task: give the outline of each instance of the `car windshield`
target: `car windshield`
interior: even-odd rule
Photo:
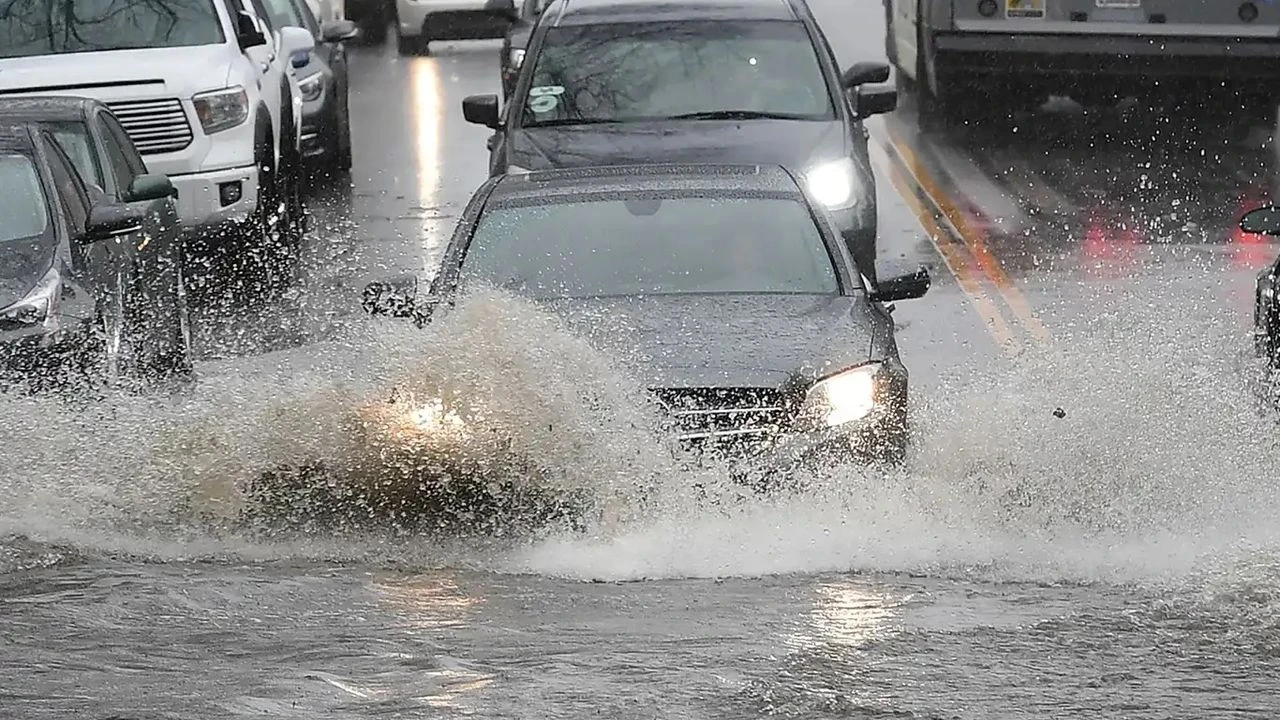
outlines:
[[[763,198],[650,197],[557,202],[495,208],[484,214],[473,235],[459,279],[464,285],[478,280],[534,297],[704,293],[838,293],[840,287],[831,255],[808,208],[799,200]]]
[[[523,103],[522,124],[528,126],[608,121],[640,121],[734,111],[798,119],[828,119],[834,117],[830,94],[814,47],[804,25],[798,22],[753,21],[745,22],[716,22],[640,23],[555,27],[548,32],[536,58],[531,87]]]
[[[215,44],[225,41],[221,24],[211,0],[0,0],[0,57],[21,57],[125,49],[179,47]]]
[[[87,185],[96,185],[100,188],[105,188],[104,180],[91,143],[87,128],[83,123],[75,122],[49,123],[48,127]]]
[[[0,151],[0,243],[41,236],[49,226],[48,208],[36,168],[27,156]]]

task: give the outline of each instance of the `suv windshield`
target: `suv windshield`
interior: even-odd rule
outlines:
[[[831,96],[814,47],[803,23],[786,21],[698,22],[609,24],[556,27],[548,31],[538,53],[530,89],[523,103],[522,124],[526,126],[588,122],[650,120],[731,111],[800,119],[833,119]]]
[[[217,44],[225,41],[220,21],[211,0],[0,0],[0,57],[20,57],[124,49],[179,47]]]
[[[47,205],[36,168],[27,156],[16,154],[0,154],[0,243],[40,236],[47,230],[49,222]]]
[[[478,280],[535,297],[700,293],[838,293],[840,286],[829,250],[808,208],[799,200],[762,198],[655,197],[558,202],[546,204],[499,207],[485,213],[474,233],[459,279],[463,285]]]

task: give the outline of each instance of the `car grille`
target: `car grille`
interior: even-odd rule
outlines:
[[[788,395],[775,389],[765,388],[685,388],[681,389],[654,389],[654,393],[668,414],[669,428],[686,449],[734,451],[767,444],[790,424],[796,408]]]
[[[116,115],[141,154],[145,155],[179,151],[189,146],[193,139],[193,132],[187,115],[180,100],[174,99],[111,102],[107,104]]]

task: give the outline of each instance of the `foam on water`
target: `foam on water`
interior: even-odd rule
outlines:
[[[639,385],[627,379],[619,364],[563,330],[560,322],[513,298],[490,293],[470,298],[432,328],[419,331],[398,322],[371,323],[342,342],[210,366],[194,396],[172,401],[125,399],[79,413],[50,398],[0,401],[0,498],[0,536],[19,536],[72,553],[129,552],[168,558],[323,558],[473,567],[594,579],[743,575],[831,570],[904,571],[999,580],[1136,582],[1227,573],[1250,562],[1252,583],[1267,573],[1256,562],[1280,548],[1274,519],[1280,501],[1274,421],[1260,411],[1246,384],[1232,323],[1207,299],[1188,299],[1187,305],[1108,315],[987,377],[914,394],[918,447],[908,466],[892,472],[833,467],[803,492],[712,507],[695,502],[694,482],[728,493],[720,474],[681,472],[653,431],[656,418]],[[562,533],[513,548],[477,544],[443,545],[439,539],[370,537],[359,542],[316,535],[301,540],[268,542],[191,523],[194,503],[233,499],[233,484],[275,465],[321,459],[341,465],[368,461],[351,430],[357,409],[379,402],[393,387],[420,397],[442,397],[450,408],[509,439],[509,448],[553,472],[535,479],[562,490],[589,489],[607,511],[607,519],[587,533]],[[1230,580],[1201,587],[1204,593],[1232,592]],[[19,560],[0,558],[7,568],[34,563],[29,552]],[[491,438],[469,448],[477,455],[493,451]]]

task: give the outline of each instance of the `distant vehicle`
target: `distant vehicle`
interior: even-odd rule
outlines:
[[[901,462],[908,448],[908,373],[898,354],[888,302],[922,297],[931,283],[927,270],[887,279],[871,290],[864,283],[828,212],[803,188],[803,180],[780,166],[698,164],[593,167],[498,176],[483,183],[468,203],[426,293],[418,294],[415,283],[373,283],[365,289],[365,311],[429,322],[469,288],[502,287],[533,300],[615,355],[667,411],[678,446],[698,456],[785,470],[810,461]]]
[[[1280,23],[1280,9],[1275,3],[1231,0],[1188,2],[1179,0],[885,0],[887,55],[900,76],[919,87],[922,113],[946,117],[1013,97],[1041,101],[1050,94],[1069,95],[1080,101],[1108,100],[1120,89],[1150,90],[1158,87],[1168,95],[1170,82],[1197,81],[1204,87],[1220,86],[1272,96],[1280,75],[1280,45],[1276,41],[1276,28]]]
[[[300,27],[311,33],[315,39],[315,47],[305,54],[300,53],[294,58],[293,65],[298,81],[303,103],[301,144],[304,161],[318,164],[321,170],[343,172],[351,169],[352,159],[351,132],[348,98],[349,94],[349,72],[345,42],[358,36],[359,32],[354,23],[344,18],[319,22],[309,3],[302,0],[265,0],[274,22],[279,26]]]
[[[506,7],[511,8],[509,12],[494,11],[494,0],[396,0],[395,15],[397,26],[397,48],[401,55],[428,54],[431,41],[494,39],[504,38],[515,10],[509,0],[505,0]]]
[[[661,162],[776,163],[801,172],[814,195],[832,212],[863,274],[875,282],[877,220],[875,179],[868,153],[864,118],[896,108],[896,89],[861,87],[889,79],[889,66],[876,62],[856,63],[841,75],[834,55],[804,0],[551,0],[535,27],[505,113],[500,115],[498,95],[474,95],[462,101],[465,119],[496,130],[490,141],[490,174],[591,165]],[[515,19],[513,0],[490,0],[491,11]]]
[[[43,122],[20,124],[9,116],[0,116],[0,376],[6,386],[22,384],[35,388],[68,379],[63,370],[83,370],[110,384],[147,385],[166,379],[189,379],[192,374],[190,333],[180,260],[173,186],[165,176],[138,172],[138,155],[122,139],[122,129],[100,104],[66,102],[41,105],[37,102],[6,111],[16,115],[43,115]],[[102,185],[87,185],[67,147]]]
[[[168,175],[178,190],[178,211],[185,224],[206,238],[227,227],[242,230],[252,249],[270,243],[281,234],[291,240],[304,229],[304,211],[299,182],[299,146],[302,99],[289,60],[292,54],[309,50],[315,44],[310,32],[297,28],[274,28],[260,0],[0,0],[0,97],[55,94],[93,96],[110,106],[153,171]]]
[[[1266,359],[1270,367],[1280,369],[1280,271],[1280,257],[1257,274],[1255,285],[1255,299],[1253,317],[1254,346],[1257,355]],[[1243,232],[1273,236],[1280,236],[1280,206],[1270,205],[1247,212],[1238,225]]]
[[[509,98],[514,89],[515,81],[524,58],[536,21],[550,0],[522,0],[517,14],[505,36],[500,55],[500,75],[504,99]]]

